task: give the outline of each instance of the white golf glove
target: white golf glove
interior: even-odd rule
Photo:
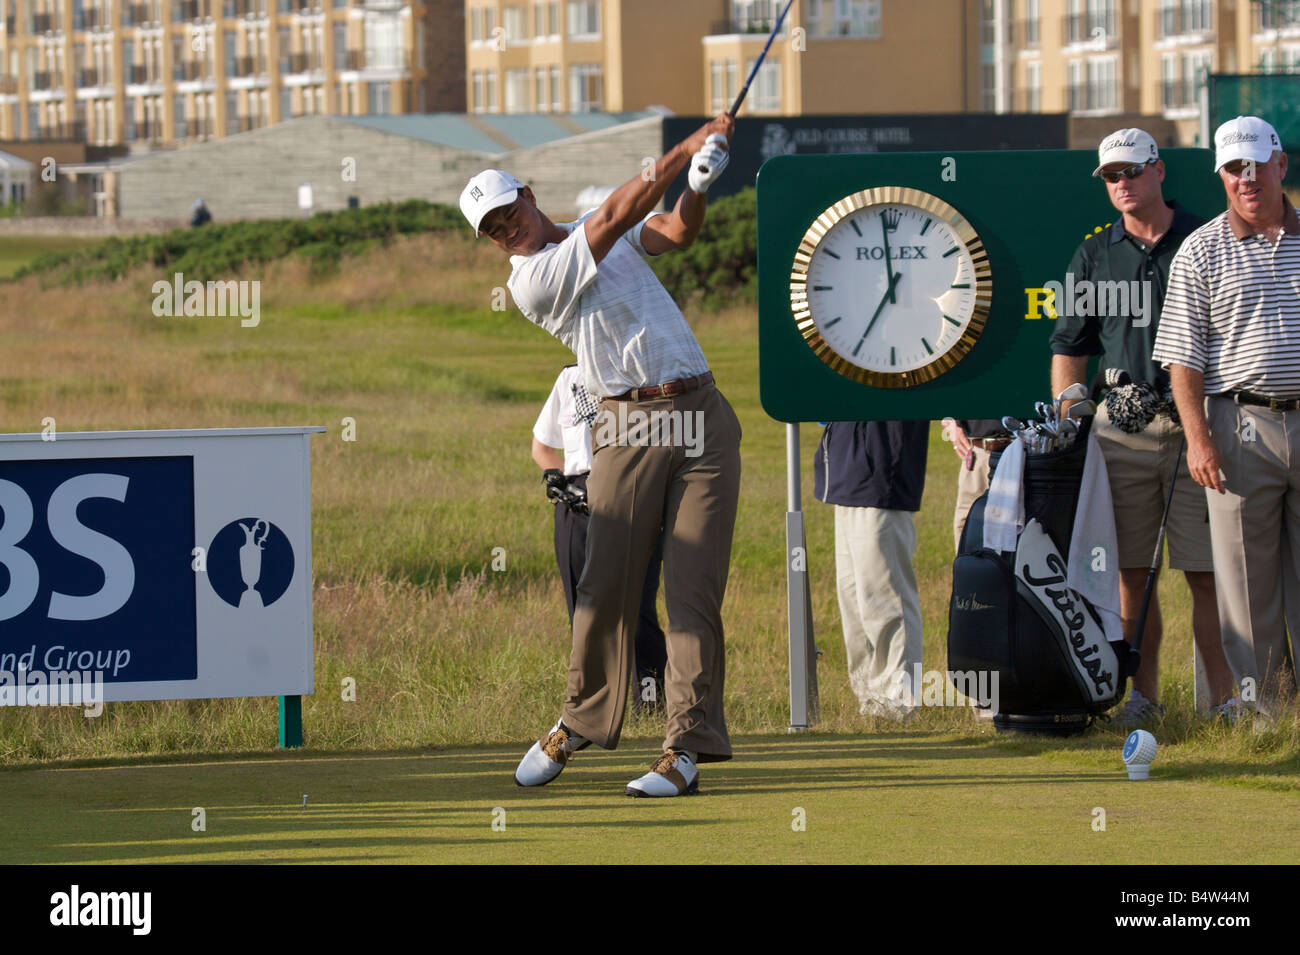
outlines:
[[[692,157],[688,175],[688,184],[690,189],[698,194],[705,194],[709,188],[719,177],[729,163],[729,152],[725,149],[726,139],[720,134],[715,133],[709,136],[704,147]]]

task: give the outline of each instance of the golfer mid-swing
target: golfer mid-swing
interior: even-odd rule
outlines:
[[[689,246],[703,224],[706,191],[725,168],[733,120],[726,114],[710,122],[658,160],[651,175],[638,175],[616,190],[599,208],[570,223],[554,223],[540,211],[533,191],[506,173],[491,169],[474,176],[459,199],[469,223],[511,257],[512,273],[507,286],[524,315],[572,349],[589,392],[602,398],[593,431],[586,566],[578,585],[566,701],[559,721],[526,753],[514,776],[519,786],[545,785],[560,774],[571,754],[591,744],[615,749],[623,721],[642,588],[647,566],[662,526],[664,590],[668,616],[664,755],[626,788],[629,795],[664,797],[697,791],[698,763],[730,759],[731,750],[723,713],[724,646],[721,614],[739,489],[741,428],[732,408],[715,386],[704,355],[678,307],[642,258]],[[653,214],[669,185],[689,162],[688,186],[670,214]],[[653,419],[682,422],[689,415],[693,440],[677,440],[685,428],[649,436],[635,424]]]

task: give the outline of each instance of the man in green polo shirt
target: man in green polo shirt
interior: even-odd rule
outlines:
[[[1108,227],[1085,238],[1070,262],[1051,340],[1053,393],[1084,379],[1091,355],[1101,355],[1101,369],[1119,369],[1163,394],[1169,377],[1151,358],[1171,262],[1184,239],[1205,221],[1162,197],[1165,168],[1153,138],[1142,130],[1128,127],[1105,137],[1099,148],[1099,164],[1093,175],[1103,179],[1111,203],[1122,216]],[[1224,704],[1232,694],[1232,679],[1222,652],[1205,493],[1190,477],[1181,450],[1183,431],[1163,410],[1138,434],[1127,434],[1110,421],[1103,404],[1093,428],[1106,461],[1115,514],[1119,559],[1121,614],[1127,638],[1131,644],[1175,464],[1179,474],[1167,527],[1171,566],[1184,571],[1193,600],[1193,635],[1206,669],[1215,703]],[[1162,717],[1164,708],[1158,704],[1158,654],[1163,630],[1157,594],[1153,592],[1142,642],[1142,658],[1129,699],[1116,719],[1120,725],[1131,726]]]

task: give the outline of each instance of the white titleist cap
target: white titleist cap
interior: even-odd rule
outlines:
[[[467,184],[460,197],[460,208],[478,236],[480,223],[486,214],[492,210],[513,203],[518,197],[524,185],[513,176],[500,170],[491,169],[478,173]]]
[[[1092,174],[1097,177],[1105,166],[1116,163],[1135,164],[1151,162],[1158,158],[1158,150],[1155,140],[1146,132],[1137,128],[1125,128],[1112,133],[1103,140],[1098,149],[1099,164]]]
[[[1260,118],[1251,116],[1239,116],[1224,123],[1216,130],[1214,138],[1216,150],[1215,165],[1216,172],[1227,163],[1237,160],[1251,160],[1257,163],[1267,163],[1274,151],[1281,150],[1280,140],[1273,126]]]

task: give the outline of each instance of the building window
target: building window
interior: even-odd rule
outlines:
[[[226,30],[223,35],[224,43],[225,73],[226,77],[234,77],[238,75],[237,70],[237,40],[235,32],[231,30]]]
[[[540,113],[549,112],[548,81],[548,70],[542,66],[535,69],[535,97],[536,111]]]
[[[343,23],[334,23],[333,28],[334,50],[334,69],[340,70],[353,68],[347,61],[347,25]]]
[[[1178,60],[1176,54],[1163,54],[1161,58],[1161,103],[1163,108],[1167,109],[1177,107],[1180,95],[1178,76]]]
[[[552,111],[558,112],[563,110],[562,93],[561,68],[557,65],[551,67],[550,74],[550,106]]]
[[[570,67],[570,85],[569,108],[571,112],[592,112],[602,109],[603,101],[603,90],[601,66],[597,64],[577,64]]]
[[[281,121],[287,120],[292,117],[292,88],[287,86],[282,86],[280,92],[280,115]]]
[[[1041,17],[1039,0],[1025,0],[1025,14],[1023,24],[1023,45],[1028,48],[1037,48],[1040,44],[1040,27]]]
[[[136,120],[135,116],[136,108],[136,102],[134,98],[127,97],[124,102],[124,140],[129,142],[136,140]]]
[[[709,110],[710,115],[718,115],[726,109],[724,95],[724,62],[720,60],[710,60],[710,87]]]
[[[533,27],[534,37],[539,38],[543,37],[547,35],[546,24],[546,3],[535,3],[533,8],[534,16],[534,22]]]
[[[521,41],[526,39],[524,9],[520,6],[506,6],[503,12],[503,23],[506,41]]]
[[[471,112],[480,113],[484,111],[484,77],[482,71],[476,70],[472,72],[471,81]]]
[[[599,15],[600,4],[598,0],[569,0],[567,7],[567,33],[570,38],[582,38],[586,39],[598,37],[600,32]]]
[[[483,9],[479,7],[475,7],[470,10],[469,20],[470,24],[470,36],[471,42],[481,42],[484,37],[482,23]]]
[[[1025,64],[1026,89],[1025,108],[1026,112],[1036,113],[1041,111],[1041,65],[1038,61]]]
[[[497,91],[497,73],[495,70],[485,71],[485,102],[486,112],[491,113],[496,113],[500,111],[498,106]]]
[[[365,23],[365,67],[370,68],[400,69],[405,66],[404,48],[401,32],[401,24],[398,17],[383,13],[367,13]]]
[[[505,113],[522,113],[528,111],[528,91],[529,69],[523,68],[521,69],[507,69],[505,76]]]
[[[764,61],[762,66],[755,77],[745,104],[753,112],[778,112],[781,106],[780,62],[768,56]],[[747,74],[753,70],[756,59],[748,61],[746,65]]]
[[[186,139],[188,134],[185,110],[185,104],[183,96],[178,95],[174,97],[174,139],[178,141]]]
[[[1084,89],[1082,83],[1082,74],[1083,70],[1081,61],[1074,60],[1067,63],[1067,80],[1068,88],[1067,97],[1068,103],[1067,108],[1071,111],[1076,111],[1084,109]]]
[[[1113,57],[1102,59],[1090,59],[1087,64],[1087,80],[1088,84],[1086,102],[1086,108],[1092,110],[1114,110],[1117,106],[1116,75],[1116,61]]]
[[[1191,107],[1200,104],[1200,93],[1206,84],[1208,74],[1211,68],[1212,56],[1208,51],[1187,53],[1184,62],[1184,101],[1183,105]],[[1293,52],[1288,50],[1283,53]]]
[[[1211,0],[1184,0],[1182,7],[1183,15],[1183,32],[1204,32],[1212,29],[1211,8]]]
[[[558,0],[554,0],[548,4],[548,36],[557,37],[560,35],[560,25],[559,4]]]
[[[390,102],[391,91],[389,82],[368,83],[368,110],[371,115],[382,115],[387,114],[391,111]]]

